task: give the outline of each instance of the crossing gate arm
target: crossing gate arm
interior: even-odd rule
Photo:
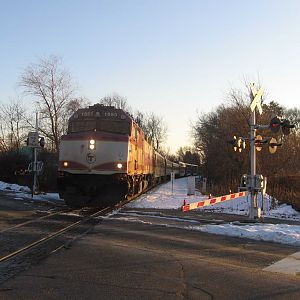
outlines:
[[[218,197],[201,201],[199,202],[195,202],[188,204],[183,205],[181,209],[184,212],[198,208],[212,205],[218,203],[231,200],[248,195],[249,192],[248,191],[244,191],[242,192],[236,193]]]

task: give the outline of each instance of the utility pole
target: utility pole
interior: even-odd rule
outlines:
[[[250,189],[251,197],[251,203],[249,215],[250,219],[254,219],[256,217],[260,218],[260,215],[258,211],[257,194],[255,190],[256,170],[256,150],[255,146],[256,132],[256,118],[255,109],[251,112],[250,121],[250,138],[251,144],[250,142],[251,154],[251,191]],[[251,102],[252,102],[254,98],[251,92],[250,94]]]
[[[36,118],[35,131],[30,132],[28,133],[28,137],[26,142],[28,147],[32,148],[33,160],[29,165],[28,169],[32,172],[33,179],[32,190],[32,197],[37,192],[38,188],[38,182],[37,175],[42,171],[43,167],[43,163],[37,161],[37,149],[40,148],[44,148],[45,144],[45,138],[39,136],[38,125],[38,112],[36,112]]]
[[[261,101],[263,92],[261,87],[258,92],[253,82],[250,86],[250,95],[251,103],[250,107],[251,111],[250,122],[250,138],[251,144],[250,142],[251,154],[251,177],[250,175],[251,180],[250,189],[251,199],[251,203],[249,215],[250,219],[260,218],[260,209],[257,202],[257,193],[258,193],[256,185],[256,147],[255,143],[256,139],[256,120],[255,109],[258,109],[259,113],[262,114],[262,110]]]
[[[32,195],[36,193],[38,187],[37,186],[37,147],[33,147],[33,180]],[[37,137],[38,135],[38,112],[36,112],[36,121],[35,130]]]

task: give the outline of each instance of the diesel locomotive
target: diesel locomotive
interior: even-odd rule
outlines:
[[[69,118],[67,134],[62,136],[59,151],[58,186],[60,197],[64,199],[67,205],[78,207],[93,204],[108,205],[125,197],[129,198],[144,191],[149,187],[169,179],[172,171],[174,172],[176,177],[191,175],[196,175],[198,166],[182,162],[176,163],[170,161],[154,150],[151,142],[147,138],[142,130],[136,123],[131,116],[121,109],[111,106],[95,105],[78,110]]]

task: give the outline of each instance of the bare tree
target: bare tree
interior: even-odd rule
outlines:
[[[195,148],[186,146],[187,147],[180,147],[177,152],[177,156],[179,161],[182,161],[188,163],[200,165],[200,156],[198,152],[197,152]]]
[[[70,117],[71,116],[79,109],[84,107],[88,107],[90,104],[89,100],[84,97],[79,97],[71,100],[67,103],[65,109],[63,113],[63,124],[64,128],[63,129],[63,133],[66,133],[67,131],[68,125],[68,121]]]
[[[2,115],[0,115],[0,130],[1,134],[0,141],[0,152],[4,152],[8,150],[8,145],[6,141],[6,137],[7,133],[6,129],[6,125],[3,119]]]
[[[145,134],[152,142],[154,146],[155,150],[163,152],[162,151],[162,146],[167,137],[167,126],[164,121],[162,117],[159,116],[152,112],[146,114],[140,111],[136,111],[134,117],[134,118],[136,122],[143,130]]]
[[[300,133],[300,109],[296,108],[291,108],[293,109],[284,109],[283,114],[282,116],[290,120],[291,124],[293,124],[295,125],[295,129],[293,131]]]
[[[0,143],[3,150],[14,149],[19,149],[21,145],[22,140],[24,140],[26,134],[24,130],[27,126],[26,122],[25,111],[26,111],[24,105],[18,100],[11,100],[8,104],[4,104],[0,106],[0,117],[2,121],[1,126],[1,133],[2,137]]]
[[[129,113],[131,113],[131,109],[129,105],[128,106],[127,98],[119,95],[116,93],[111,94],[113,95],[108,95],[100,99],[99,103],[104,105],[107,106],[113,106],[118,109],[121,109]]]
[[[167,127],[165,123],[164,122],[162,117],[156,115],[152,112],[146,116],[145,128],[144,129],[146,135],[153,141],[154,147],[157,150],[159,150],[166,139],[167,135]]]
[[[74,101],[74,87],[69,72],[62,68],[62,60],[55,56],[50,57],[45,59],[41,59],[37,64],[30,65],[22,74],[20,84],[28,94],[34,96],[37,104],[37,108],[41,116],[41,121],[39,129],[42,133],[54,143],[54,148],[57,152],[60,138],[64,132],[65,126],[66,112],[71,101]]]
[[[147,123],[146,119],[146,115],[142,112],[137,110],[134,114],[134,119],[136,123],[137,123],[139,127],[143,129],[145,132],[146,121]]]

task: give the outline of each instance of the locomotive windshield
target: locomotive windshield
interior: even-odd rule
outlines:
[[[95,105],[85,109],[80,109],[70,118],[68,126],[68,133],[72,133],[88,131],[101,131],[122,134],[130,134],[131,120],[124,112],[123,110],[99,105]]]

